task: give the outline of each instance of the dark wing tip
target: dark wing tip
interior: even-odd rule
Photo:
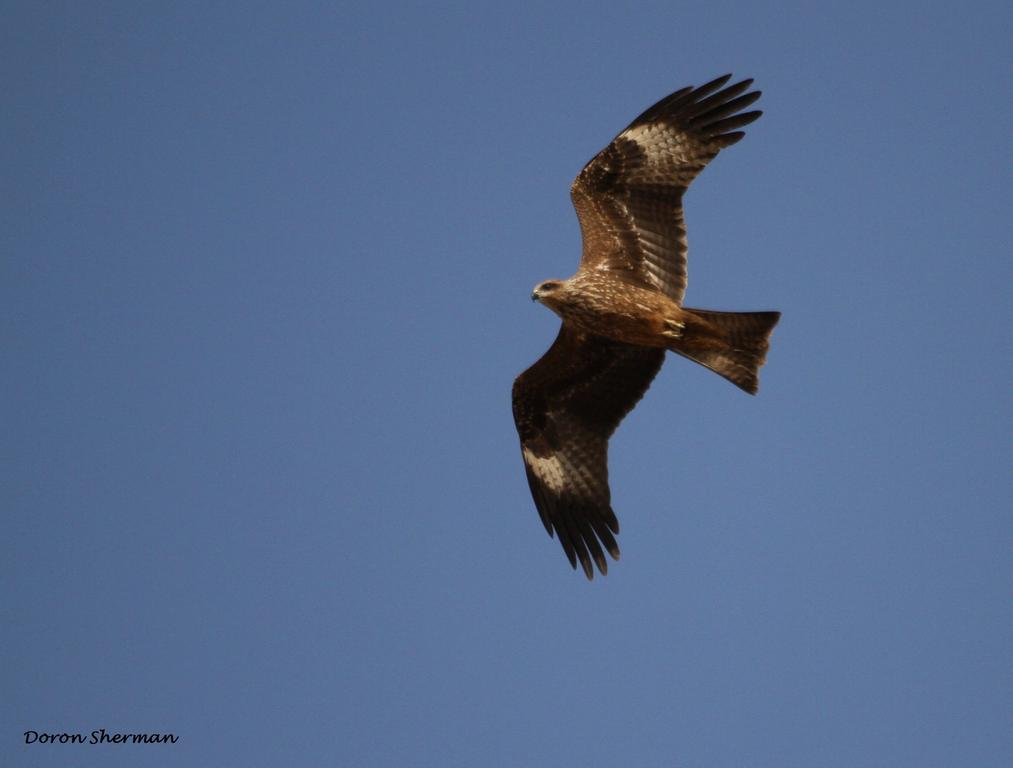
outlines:
[[[719,134],[739,128],[743,127],[757,120],[763,113],[759,110],[752,111],[733,115],[722,119],[716,120],[708,124],[709,131],[714,134]]]
[[[698,97],[715,91],[720,88],[731,79],[733,73],[727,73],[700,86],[693,91]]]
[[[603,576],[607,574],[607,563],[598,539],[588,519],[584,516],[579,523],[584,544],[594,562],[598,567]],[[586,572],[589,564],[584,567]]]
[[[671,93],[647,109],[632,122],[628,128],[659,122],[671,121],[693,132],[706,141],[713,142],[712,147],[717,151],[739,139],[726,140],[725,136],[732,131],[754,121],[763,113],[759,111],[738,114],[761,97],[762,91],[748,91],[754,82],[754,78],[748,78],[727,86],[731,78],[730,72],[697,87],[687,87]]]
[[[611,508],[586,507],[579,503],[569,503],[565,500],[551,498],[550,494],[536,493],[535,500],[544,521],[551,521],[546,526],[550,536],[557,538],[572,568],[576,570],[578,563],[588,579],[593,580],[595,566],[604,577],[608,571],[606,552],[617,562],[620,557],[620,551],[612,531],[618,529],[618,524],[610,525],[607,519],[616,520]]]
[[[720,135],[718,138],[721,148],[726,148],[735,144],[745,137],[745,133],[741,131],[729,133]]]
[[[640,125],[651,123],[667,115],[676,114],[688,105],[696,104],[710,94],[719,89],[733,76],[729,73],[712,80],[698,87],[688,86],[676,90],[649,107],[640,114],[628,125],[627,129]]]
[[[577,560],[575,551],[573,546],[563,531],[559,531],[558,539],[570,564],[571,568],[576,569],[576,564]]]

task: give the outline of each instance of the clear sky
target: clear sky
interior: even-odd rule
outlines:
[[[1011,220],[1011,13],[1008,3],[463,3],[453,4],[231,3],[6,2],[1,34],[0,311],[3,357],[0,764],[16,766],[607,766],[840,768],[1013,765],[1013,624]],[[645,107],[672,90],[726,73],[755,77],[765,115],[697,180],[687,196],[691,307],[782,310],[757,398],[674,356],[611,443],[611,478],[623,558],[592,584],[573,571],[539,522],[525,481],[508,398],[513,378],[546,350],[559,321],[528,298],[534,283],[574,272],[581,244],[568,186],[584,163]],[[174,732],[178,745],[24,745],[23,731],[82,732]]]

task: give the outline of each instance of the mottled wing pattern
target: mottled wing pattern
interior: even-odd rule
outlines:
[[[585,166],[572,185],[571,194],[583,234],[583,252],[580,270],[605,269],[619,273],[623,278],[661,291],[681,303],[687,283],[687,244],[681,197],[691,182],[720,150],[739,141],[745,134],[737,130],[759,118],[761,111],[740,112],[761,96],[759,90],[746,93],[753,81],[749,79],[723,89],[729,74],[699,87],[679,90],[647,109]]]
[[[642,397],[663,363],[664,350],[637,347],[582,333],[564,322],[557,338],[545,355],[516,379],[513,388],[513,411],[529,485],[542,521],[551,537],[554,532],[573,568],[578,560],[589,580],[593,577],[592,560],[603,575],[608,570],[602,547],[616,560],[620,553],[614,537],[620,527],[611,506],[607,464],[607,441],[620,422]]]

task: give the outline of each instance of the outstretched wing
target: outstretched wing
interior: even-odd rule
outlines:
[[[663,363],[664,350],[637,347],[582,333],[564,322],[556,339],[545,355],[516,379],[513,386],[513,412],[530,489],[542,521],[551,537],[555,532],[572,567],[579,560],[588,579],[593,578],[592,558],[602,575],[608,571],[602,547],[616,560],[620,553],[614,537],[620,527],[611,507],[607,465],[607,441],[620,422],[642,397]]]
[[[721,89],[731,76],[726,75],[697,88],[687,87],[673,93],[646,110],[585,166],[572,185],[571,195],[582,229],[583,251],[580,269],[606,269],[618,272],[628,280],[659,290],[681,303],[687,282],[687,244],[681,197],[691,182],[720,150],[739,141],[745,134],[737,130],[759,118],[761,111],[740,112],[761,96],[759,91],[748,92],[752,79]]]

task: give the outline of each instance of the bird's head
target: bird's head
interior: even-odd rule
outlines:
[[[564,291],[564,281],[558,280],[547,280],[538,284],[534,289],[531,296],[532,301],[538,301],[551,308],[557,304]]]

